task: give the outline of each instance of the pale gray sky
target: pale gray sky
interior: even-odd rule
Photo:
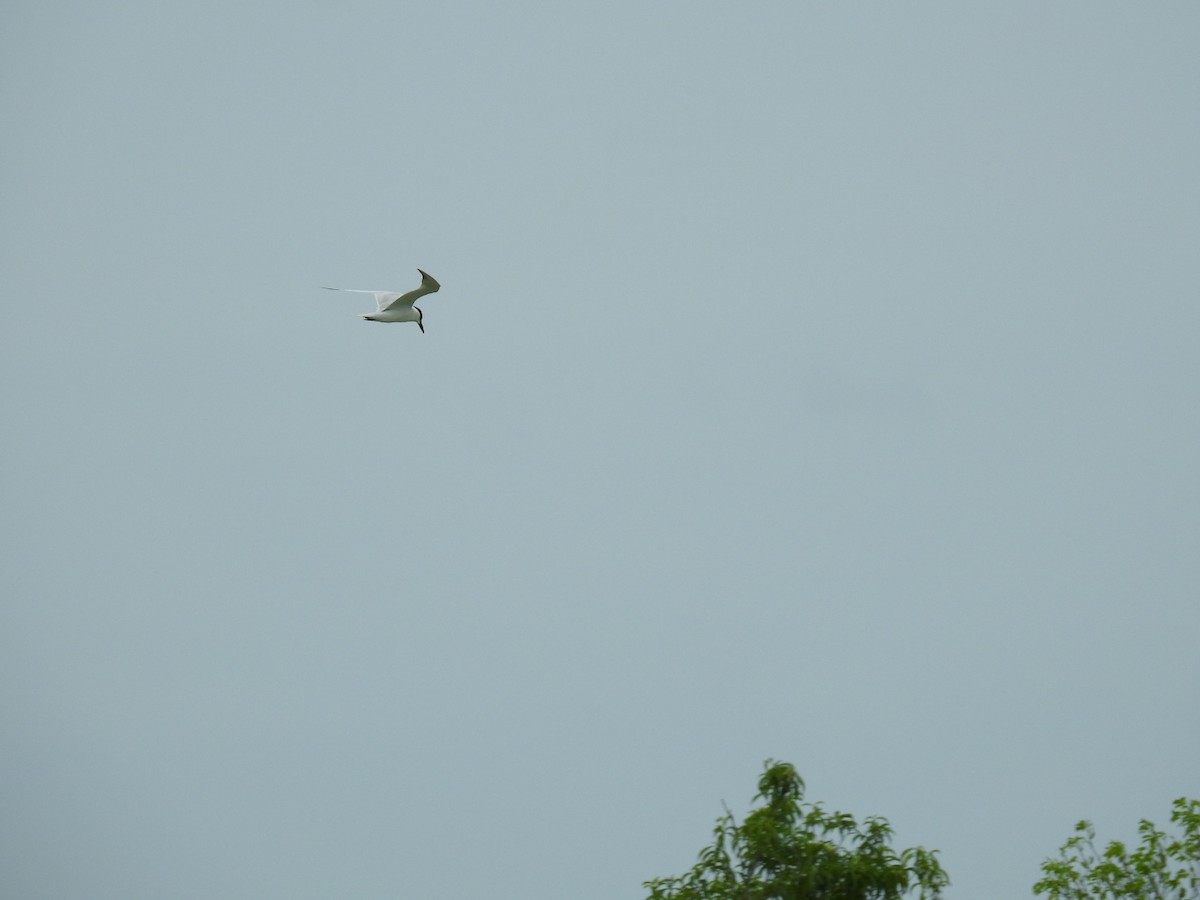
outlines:
[[[1107,836],[1130,837],[1140,816],[1165,823],[1172,798],[1199,795],[1200,369],[1200,7],[1193,3],[289,3],[22,3],[0,13],[4,452],[0,866],[12,898],[642,898],[641,881],[687,869],[726,802],[743,811],[766,756],[794,762],[816,801],[893,823],[899,844],[940,848],[956,900],[1028,896],[1039,866],[1086,816]],[[409,290],[420,265],[444,285],[422,303],[427,330],[356,320],[371,304],[318,286]]]

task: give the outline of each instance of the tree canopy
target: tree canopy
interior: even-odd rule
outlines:
[[[897,853],[889,846],[893,831],[885,818],[868,817],[860,824],[848,813],[828,812],[819,805],[803,802],[804,782],[791,764],[766,760],[755,800],[764,801],[738,824],[730,811],[716,820],[713,844],[701,852],[697,864],[684,875],[646,881],[650,900],[899,900],[915,890],[920,900],[936,900],[950,880],[937,862],[936,853],[919,847]]]
[[[1095,847],[1095,832],[1091,822],[1081,821],[1075,827],[1076,834],[1064,843],[1057,858],[1042,863],[1043,878],[1034,885],[1034,895],[1044,894],[1051,900],[1145,900],[1200,900],[1200,801],[1180,798],[1174,802],[1171,820],[1183,833],[1176,839],[1160,831],[1148,820],[1141,820],[1138,830],[1142,843],[1131,851],[1121,842],[1112,840],[1102,852]]]

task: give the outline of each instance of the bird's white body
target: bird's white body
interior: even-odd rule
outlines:
[[[401,306],[397,308],[387,308],[386,304],[392,302],[384,298],[398,299],[399,295],[393,294],[380,294],[379,309],[375,314],[364,314],[360,317],[366,320],[380,322],[411,322],[420,320],[420,316],[412,306]]]
[[[416,322],[424,333],[422,310],[414,305],[419,297],[438,291],[441,287],[438,281],[423,271],[418,269],[422,277],[421,286],[406,293],[383,292],[326,287],[325,289],[356,293],[366,293],[374,296],[377,306],[376,312],[362,315],[363,320],[388,323],[397,322]]]

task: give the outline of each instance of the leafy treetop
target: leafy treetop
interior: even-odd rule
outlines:
[[[920,900],[936,900],[950,880],[936,860],[936,852],[917,847],[898,854],[888,846],[893,832],[885,818],[867,817],[860,826],[850,814],[826,811],[818,804],[803,803],[804,782],[791,764],[766,760],[755,799],[764,803],[750,812],[740,826],[729,811],[716,821],[713,844],[701,851],[698,863],[685,875],[646,881],[650,900],[899,900],[915,889]]]
[[[1160,831],[1147,819],[1139,823],[1140,846],[1131,851],[1120,841],[1111,841],[1102,853],[1094,844],[1095,830],[1089,821],[1077,823],[1075,835],[1066,841],[1056,859],[1047,859],[1042,865],[1043,878],[1034,885],[1034,895],[1044,894],[1051,900],[1200,900],[1200,800],[1181,798],[1174,801],[1171,821],[1182,829],[1182,835],[1175,839]]]

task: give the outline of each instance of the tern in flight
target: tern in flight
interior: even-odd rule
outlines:
[[[372,314],[362,314],[362,318],[369,321],[382,322],[416,322],[424,334],[422,310],[414,305],[419,297],[438,291],[441,287],[437,280],[422,270],[418,270],[422,277],[420,287],[406,293],[383,292],[326,287],[324,289],[358,293],[373,294],[377,304],[377,311]]]

